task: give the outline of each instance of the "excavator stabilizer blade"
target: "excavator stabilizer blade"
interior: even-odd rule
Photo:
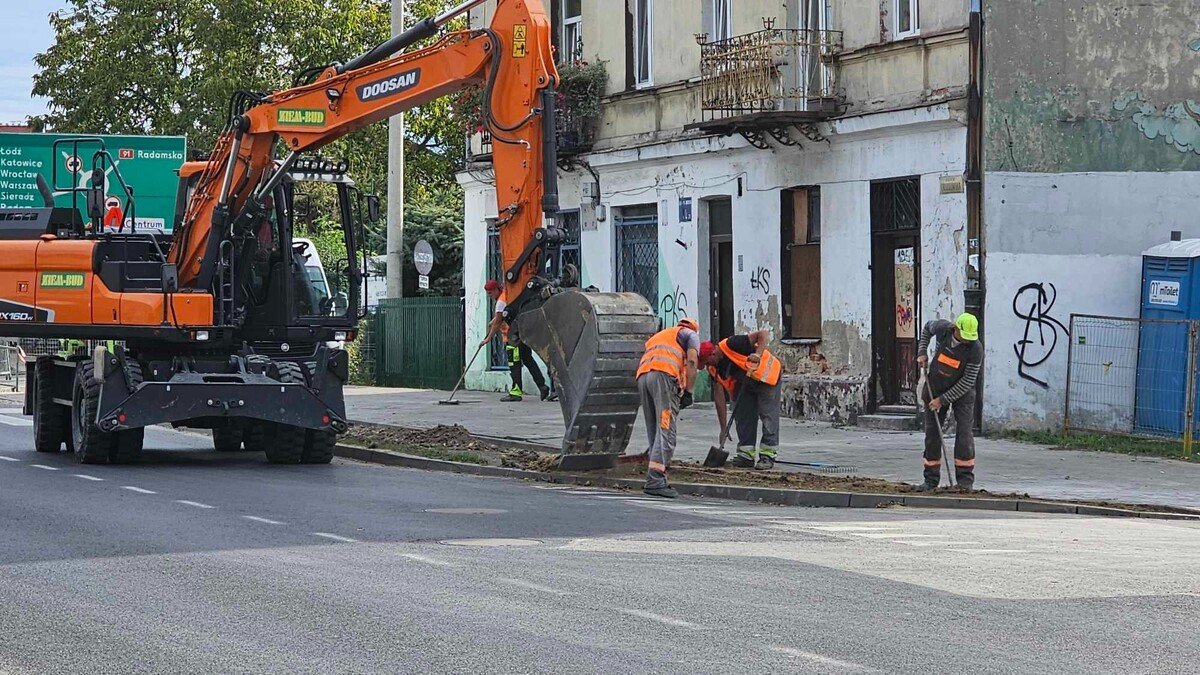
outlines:
[[[566,429],[562,449],[561,469],[582,469],[611,467],[628,444],[639,406],[639,397],[635,375],[646,341],[658,328],[658,321],[647,301],[636,293],[596,293],[571,290],[553,296],[538,308],[522,312],[517,322],[520,339],[538,353],[549,366],[558,391]]]

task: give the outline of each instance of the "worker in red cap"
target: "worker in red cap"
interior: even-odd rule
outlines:
[[[511,379],[511,387],[503,402],[519,402],[523,400],[522,373],[522,365],[529,370],[532,377],[539,390],[541,400],[557,400],[557,394],[548,386],[544,377],[533,356],[532,349],[512,334],[516,331],[510,331],[509,319],[505,317],[507,302],[504,297],[501,284],[495,280],[489,279],[484,286],[485,291],[489,298],[495,302],[495,310],[486,335],[479,345],[486,345],[499,332],[503,335]]]
[[[738,438],[737,456],[729,463],[734,467],[768,470],[774,467],[778,449],[781,399],[780,386],[783,365],[766,349],[768,333],[760,330],[743,335],[736,335],[716,343],[706,341],[700,345],[699,360],[701,367],[706,367],[715,384],[713,392],[721,434],[725,433],[727,418],[727,399],[736,401],[734,408],[734,422],[737,428]],[[762,428],[761,444],[758,438],[758,429],[760,420]]]

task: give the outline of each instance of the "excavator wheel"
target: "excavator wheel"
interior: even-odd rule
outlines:
[[[562,469],[610,468],[628,444],[640,402],[636,381],[636,373],[646,340],[658,329],[658,322],[648,302],[640,295],[633,293],[599,293],[570,290],[555,294],[538,307],[522,311],[517,321],[521,341],[531,346],[549,366],[555,382],[566,427],[560,463]]]
[[[303,460],[307,430],[297,426],[281,424],[259,423],[267,427],[266,433],[270,438],[263,449],[269,462],[279,464],[300,464]],[[278,373],[278,381],[282,383],[295,383],[306,385],[306,379],[300,366],[293,362],[276,362]]]
[[[37,452],[58,453],[70,434],[70,408],[57,403],[53,399],[53,375],[56,367],[51,357],[41,357],[36,361],[34,378],[32,384],[33,415],[35,447]]]
[[[113,433],[115,440],[110,451],[110,462],[114,464],[129,464],[135,462],[140,456],[144,445],[145,427],[137,428],[124,430]],[[135,388],[141,385],[143,379],[143,375],[140,364],[135,360],[129,357],[127,364],[131,380],[130,385]]]
[[[337,433],[331,430],[314,430],[310,429],[305,432],[304,448],[301,459],[301,463],[308,464],[329,464],[333,458],[337,440]]]
[[[71,412],[71,425],[72,445],[76,459],[81,463],[90,464],[108,462],[117,440],[115,434],[102,432],[96,423],[100,391],[100,383],[94,376],[94,363],[90,360],[79,361],[76,367]]]

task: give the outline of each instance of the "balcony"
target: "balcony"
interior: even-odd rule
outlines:
[[[724,135],[739,133],[757,147],[766,147],[764,134],[769,134],[781,143],[792,145],[787,127],[795,127],[811,138],[814,123],[838,115],[841,101],[835,87],[834,59],[841,47],[842,35],[840,31],[774,28],[771,20],[764,19],[764,30],[717,41],[709,41],[705,33],[696,36],[701,48],[701,98],[702,120],[687,127]]]

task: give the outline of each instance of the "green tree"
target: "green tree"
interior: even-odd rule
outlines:
[[[30,121],[39,130],[73,133],[185,134],[192,148],[208,149],[227,121],[229,100],[235,90],[266,92],[293,86],[294,78],[305,69],[348,60],[388,37],[390,25],[388,0],[69,0],[67,8],[49,16],[57,41],[35,59],[39,71],[34,80],[33,94],[49,97],[49,112]],[[453,177],[464,157],[462,127],[451,102],[440,99],[408,114],[406,180],[408,201],[429,199],[431,195],[459,191]],[[323,151],[328,156],[348,159],[360,189],[383,196],[386,191],[387,128],[378,123],[340,140]],[[409,0],[411,20],[439,12],[451,4],[451,0]]]
[[[432,195],[430,200],[412,205],[406,212],[404,245],[405,267],[403,274],[404,296],[422,295],[449,296],[458,297],[463,284],[463,223],[461,198],[456,198],[454,194]],[[430,275],[430,287],[428,291],[418,289],[418,273],[412,261],[415,244],[422,239],[428,241],[433,250],[435,263]]]

